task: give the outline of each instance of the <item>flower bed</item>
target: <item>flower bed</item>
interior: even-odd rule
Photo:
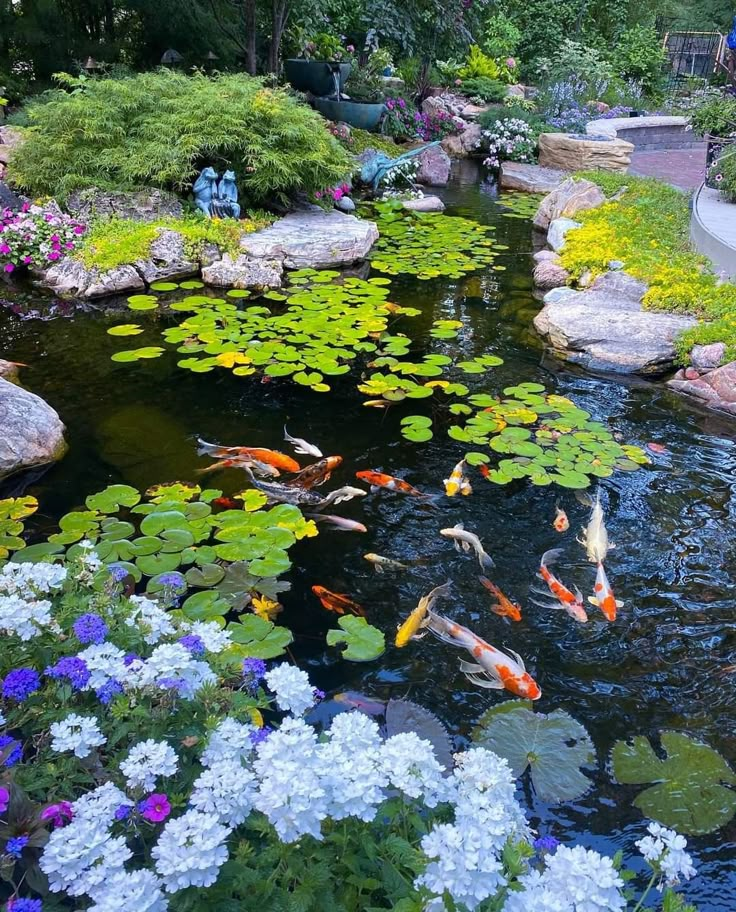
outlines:
[[[0,270],[8,274],[31,266],[46,266],[70,254],[78,247],[87,228],[84,224],[64,214],[56,207],[47,207],[25,203],[17,213],[8,208],[0,216]]]

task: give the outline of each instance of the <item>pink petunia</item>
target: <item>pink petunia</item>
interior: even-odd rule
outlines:
[[[7,273],[10,273],[14,271],[15,267],[16,266],[12,263],[6,263],[4,267],[4,271]]]
[[[9,804],[10,799],[10,795],[9,790],[4,787],[0,788],[0,814],[4,813],[7,809]]]
[[[49,260],[54,261],[59,259],[61,255],[60,254],[57,250],[52,250],[47,256],[48,261]]]
[[[516,66],[516,62],[514,58],[512,57],[508,57],[505,62],[506,62],[506,66],[510,69],[514,69]]]
[[[141,803],[141,814],[143,818],[153,823],[158,823],[164,821],[169,815],[171,811],[171,805],[166,795],[153,793]]]

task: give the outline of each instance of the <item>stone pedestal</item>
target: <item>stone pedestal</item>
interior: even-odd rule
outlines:
[[[598,169],[619,172],[626,172],[628,168],[634,148],[633,144],[616,138],[581,136],[572,134],[544,133],[539,136],[539,164],[543,167],[571,171]]]

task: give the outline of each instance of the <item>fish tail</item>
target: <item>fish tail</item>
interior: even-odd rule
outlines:
[[[495,566],[493,559],[483,549],[479,555],[479,560],[481,568],[488,571],[492,570]]]
[[[562,553],[562,548],[554,548],[546,551],[541,557],[540,564],[545,567],[557,561]]]

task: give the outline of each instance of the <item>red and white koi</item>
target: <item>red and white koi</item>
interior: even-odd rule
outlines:
[[[617,613],[617,608],[623,607],[623,602],[616,599],[607,577],[603,564],[598,562],[596,580],[594,586],[595,596],[589,597],[588,601],[599,608],[609,622],[615,621]]]
[[[570,525],[568,517],[565,511],[557,505],[555,506],[556,514],[553,522],[553,526],[556,531],[560,533],[563,533],[568,530]]]
[[[533,600],[535,604],[554,610],[563,609],[572,617],[580,623],[585,623],[589,620],[584,607],[580,590],[576,587],[574,592],[567,588],[549,569],[548,565],[554,562],[560,555],[562,549],[552,549],[543,554],[540,563],[539,575],[546,584],[549,590],[556,598],[556,602],[544,602]]]

